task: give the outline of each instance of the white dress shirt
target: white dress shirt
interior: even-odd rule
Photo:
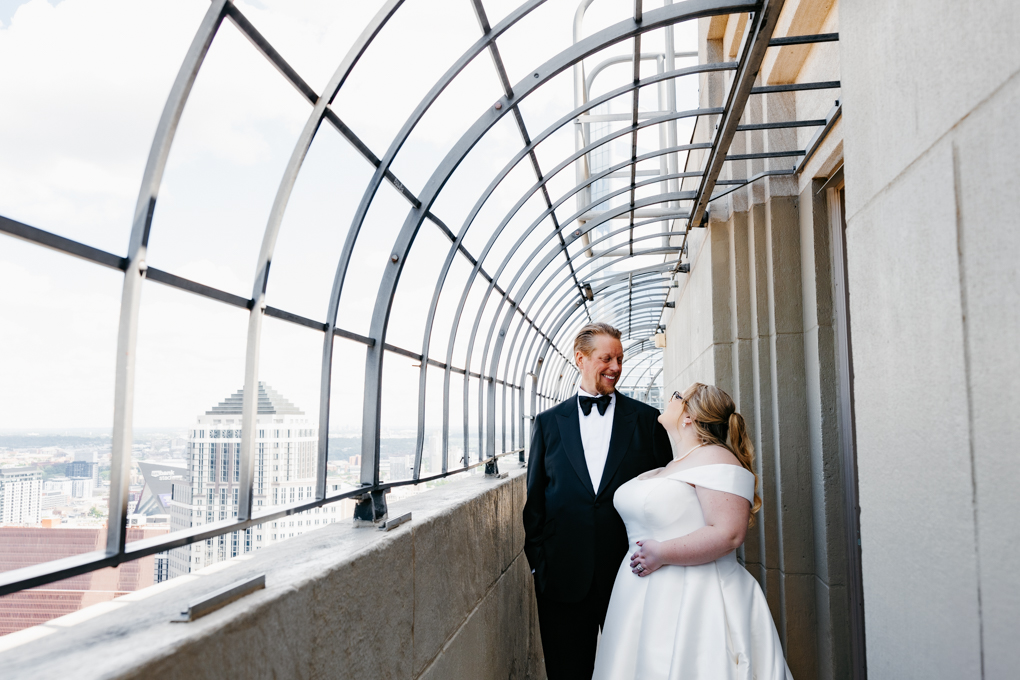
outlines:
[[[599,415],[598,406],[593,404],[590,413],[586,416],[580,406],[579,400],[577,406],[579,419],[581,440],[587,465],[593,488],[597,494],[609,451],[615,408],[616,396],[615,391],[611,394],[611,400],[604,415]],[[592,395],[579,387],[578,396],[598,397],[600,395]]]

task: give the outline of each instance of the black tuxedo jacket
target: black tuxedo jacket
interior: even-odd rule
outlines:
[[[534,423],[527,478],[527,500],[523,512],[526,557],[535,573],[536,588],[541,595],[560,602],[579,602],[588,594],[594,580],[608,594],[628,547],[626,529],[612,502],[617,487],[642,473],[665,465],[673,459],[667,435],[657,420],[659,413],[655,408],[617,392],[610,446],[599,489],[593,488],[582,446],[576,395],[537,416]]]

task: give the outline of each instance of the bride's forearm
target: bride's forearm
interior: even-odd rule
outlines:
[[[731,552],[741,545],[744,537],[737,532],[716,526],[705,526],[687,535],[660,543],[661,557],[663,564],[668,564],[686,566],[694,566],[708,563],[716,560]]]

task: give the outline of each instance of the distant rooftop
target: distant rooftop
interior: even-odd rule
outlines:
[[[259,381],[258,386],[259,391],[257,413],[261,415],[268,414],[293,415],[305,415],[302,411],[265,383]],[[243,388],[221,402],[206,413],[206,415],[242,415]]]
[[[0,476],[22,476],[28,474],[37,474],[41,475],[43,473],[38,468],[32,467],[11,467],[9,468],[4,468],[0,469]]]

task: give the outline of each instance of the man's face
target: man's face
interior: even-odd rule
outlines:
[[[589,393],[602,395],[611,394],[614,390],[622,372],[623,356],[623,349],[620,341],[608,335],[600,334],[593,337],[595,348],[588,357],[580,352],[576,353],[575,360],[581,373],[581,388]]]

